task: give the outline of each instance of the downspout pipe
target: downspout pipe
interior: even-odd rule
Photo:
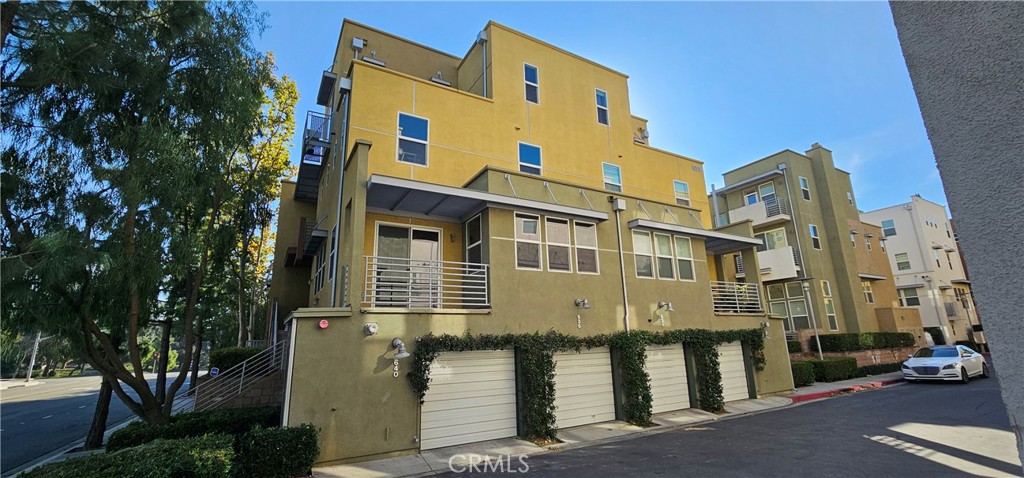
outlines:
[[[337,307],[338,279],[342,272],[339,265],[341,256],[340,251],[341,248],[342,222],[343,182],[345,159],[347,152],[347,134],[350,105],[351,90],[345,92],[343,97],[344,109],[342,119],[340,149],[334,156],[338,163],[337,167],[338,175],[337,212],[334,240],[335,242],[335,252],[333,262],[334,273],[332,281],[331,303],[331,307]]]
[[[483,96],[488,98],[487,77],[487,67],[488,63],[487,52],[487,48],[488,34],[486,30],[483,30],[478,34],[477,41],[482,47],[482,59],[483,63],[482,68],[482,79],[483,83],[482,86]]]
[[[621,223],[621,212],[624,208],[625,204],[625,200],[615,198],[610,196],[609,199],[612,203],[615,214],[617,238],[618,240],[618,250],[620,266],[624,311],[624,318],[623,316],[625,330],[628,334],[630,331],[630,314],[626,276],[626,272],[624,264],[624,254]]]

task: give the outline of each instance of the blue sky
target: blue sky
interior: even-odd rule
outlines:
[[[268,13],[268,27],[256,45],[275,54],[279,72],[296,80],[301,97],[296,117],[302,120],[306,110],[314,109],[320,72],[331,64],[342,20],[346,17],[456,55],[463,55],[486,22],[491,19],[629,75],[631,113],[648,119],[652,146],[704,160],[707,184],[723,185],[721,173],[787,148],[803,153],[815,141],[832,150],[837,167],[852,172],[858,207],[867,211],[907,201],[912,193],[942,204],[947,204],[887,3],[883,2],[840,3],[836,2],[588,3],[524,3],[258,2],[258,6]],[[296,144],[292,162],[299,158]]]

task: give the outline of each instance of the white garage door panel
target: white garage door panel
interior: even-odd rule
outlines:
[[[689,391],[687,381],[684,353],[681,345],[672,345],[668,346],[649,346],[646,351],[646,369],[650,378],[652,397],[652,413],[658,413],[688,408],[690,407]]]
[[[727,344],[723,344],[719,346],[719,351],[720,371],[722,376],[723,396],[725,402],[749,398],[746,369],[743,359],[741,342],[732,342]]]
[[[555,354],[556,425],[560,428],[565,428],[592,423],[614,420],[615,414],[610,355],[607,347],[581,351],[578,355],[576,352]]]
[[[516,408],[515,370],[513,351],[478,351],[442,353],[431,366],[431,381],[421,409],[421,449],[429,449],[513,436],[517,434]]]

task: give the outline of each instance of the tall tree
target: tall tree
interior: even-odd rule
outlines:
[[[136,414],[151,423],[167,423],[175,393],[185,381],[188,366],[167,386],[166,399],[159,401],[144,378],[139,333],[159,312],[159,298],[175,292],[180,312],[172,316],[184,346],[182,363],[192,363],[197,351],[197,313],[205,279],[218,244],[231,237],[227,205],[233,196],[233,177],[240,153],[250,148],[260,121],[266,88],[271,85],[273,61],[253,48],[251,35],[262,30],[263,18],[250,3],[146,2],[21,3],[5,26],[2,67],[3,151],[4,284],[5,319],[32,322],[73,338],[116,395]],[[123,335],[127,368],[114,339]],[[52,194],[36,195],[39,186]],[[129,387],[139,399],[128,396]]]

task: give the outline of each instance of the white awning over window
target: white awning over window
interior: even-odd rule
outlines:
[[[628,226],[632,229],[643,229],[678,234],[704,240],[706,250],[713,254],[720,254],[738,251],[755,247],[763,244],[761,239],[747,237],[709,230],[700,229],[650,220],[640,219],[635,219],[628,222]]]

